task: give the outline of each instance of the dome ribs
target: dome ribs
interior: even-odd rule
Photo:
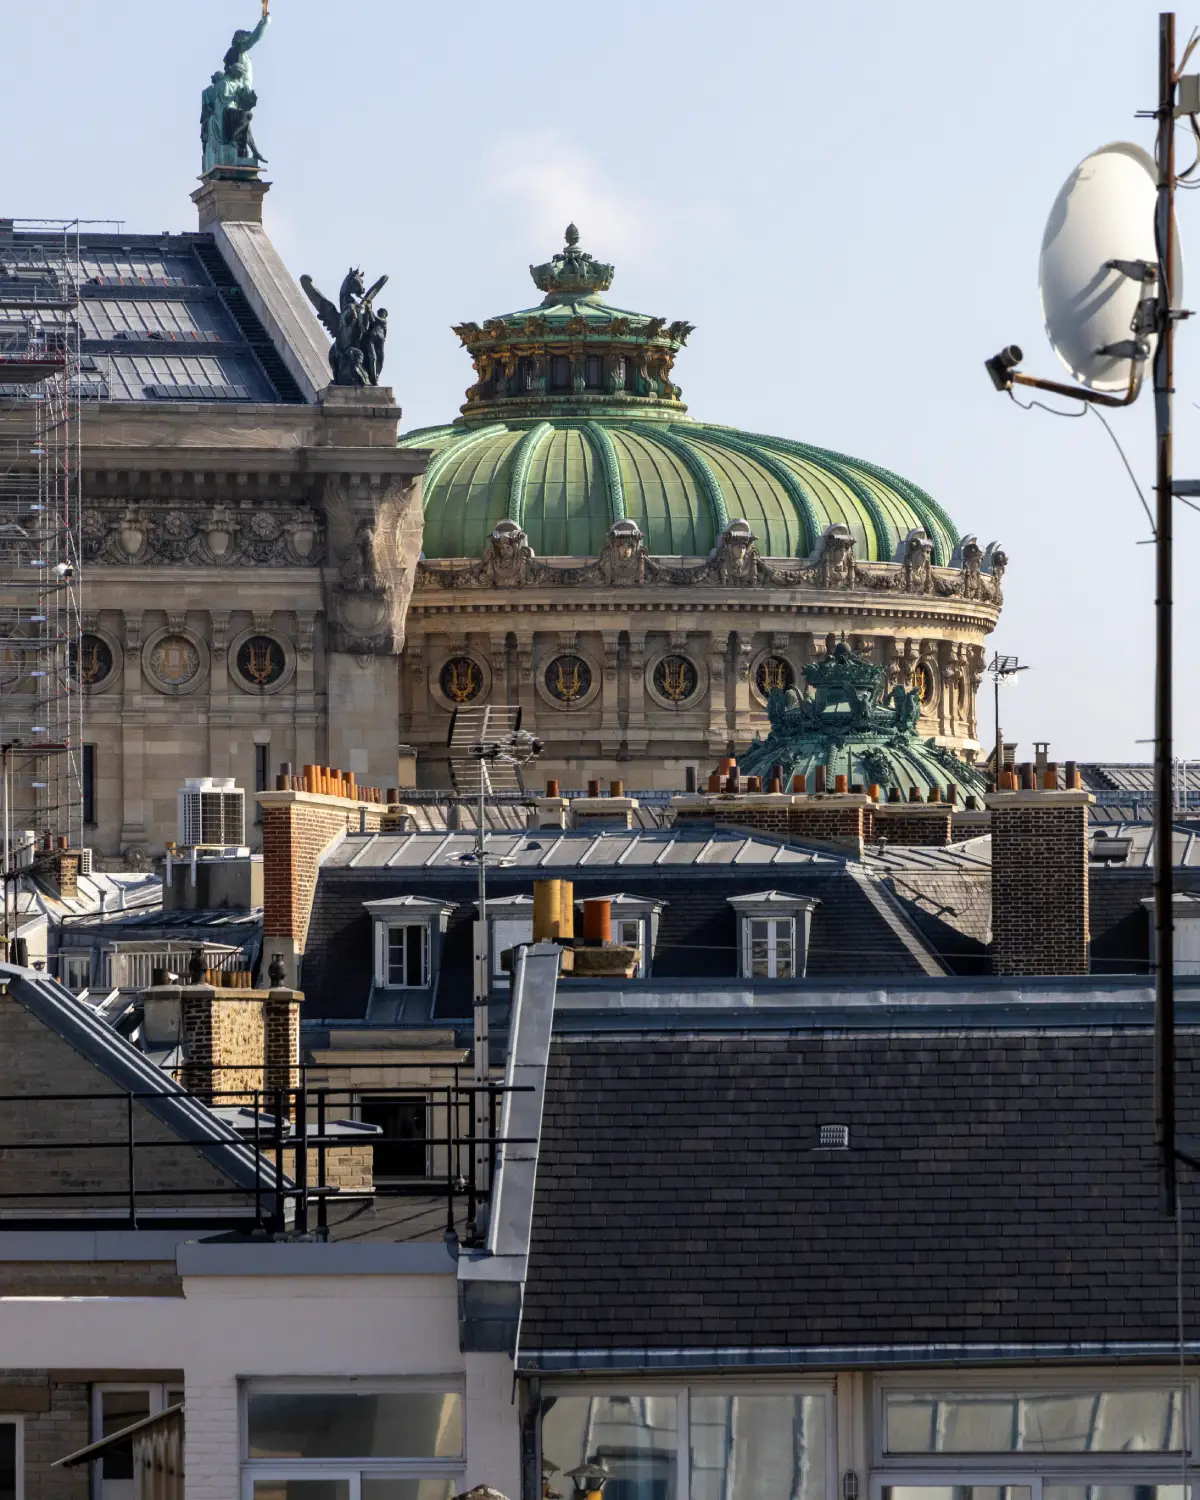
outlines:
[[[506,517],[523,527],[525,510],[525,489],[531,463],[540,444],[555,430],[552,423],[546,421],[539,423],[526,432],[516,447],[510,479]]]
[[[422,430],[414,436],[426,437],[443,430],[451,433],[451,441],[434,455],[425,472],[422,491],[423,509],[428,510],[435,483],[452,460],[460,458],[480,442],[506,430],[502,424],[491,424],[468,432],[462,429],[434,429]],[[415,446],[409,441],[414,434],[405,435],[404,446]]]
[[[583,424],[583,430],[601,463],[608,494],[610,523],[626,519],[624,483],[617,451],[611,435],[605,428],[595,421],[588,421]]]
[[[891,561],[896,550],[897,540],[893,534],[891,522],[879,501],[854,471],[853,465],[858,461],[801,442],[757,434],[747,434],[750,441],[776,451],[793,455],[830,471],[852,494],[863,510],[875,533],[877,561]]]
[[[709,505],[715,536],[719,538],[731,522],[724,495],[716,474],[703,456],[671,431],[666,430],[665,424],[661,427],[654,425],[653,439],[683,462],[699,486]]]
[[[898,474],[867,461],[813,447],[812,452],[828,460],[858,469],[890,487],[911,505],[934,545],[933,563],[938,566],[949,566],[952,553],[959,539],[957,529],[944,510],[933,497]]]
[[[797,475],[772,454],[726,429],[704,426],[699,426],[697,435],[716,446],[740,455],[759,465],[772,478],[783,487],[796,510],[804,540],[802,550],[797,551],[796,556],[805,557],[815,551],[823,531],[814,502]]]

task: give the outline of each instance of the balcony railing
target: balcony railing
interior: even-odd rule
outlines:
[[[397,1082],[385,1085],[309,1083],[307,1064],[287,1066],[288,1086],[263,1086],[261,1065],[211,1067],[212,1074],[239,1075],[231,1086],[187,1093],[182,1089],[0,1095],[0,1229],[181,1227],[216,1228],[253,1235],[328,1237],[342,1207],[405,1198],[445,1204],[444,1233],[455,1237],[463,1224],[468,1243],[489,1196],[497,1146],[531,1143],[497,1135],[500,1099],[513,1089],[499,1082],[477,1085],[468,1078],[470,1069],[451,1063],[447,1082],[428,1083],[429,1064],[323,1063],[312,1072],[395,1074]],[[362,1102],[373,1098],[423,1100],[427,1128],[419,1135],[346,1128]],[[191,1149],[232,1179],[225,1185],[188,1185],[184,1179],[164,1183],[154,1164],[162,1152],[185,1152]],[[426,1175],[379,1183],[365,1165],[377,1146],[425,1150]],[[189,1134],[168,1134],[137,1107],[174,1099],[206,1108]],[[474,1099],[481,1091],[487,1095],[486,1153],[477,1153]],[[347,1151],[362,1153],[358,1182],[346,1183]],[[492,1164],[484,1182],[476,1171],[479,1154]],[[185,1064],[192,1083],[200,1064]],[[93,1128],[73,1127],[73,1122],[89,1120]],[[210,1112],[227,1127],[216,1130]]]

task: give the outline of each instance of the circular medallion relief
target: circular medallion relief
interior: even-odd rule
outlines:
[[[930,663],[924,661],[919,663],[914,672],[914,686],[918,693],[922,707],[927,707],[932,704],[936,696],[937,684],[935,673]]]
[[[442,693],[448,702],[454,705],[470,703],[480,697],[484,689],[483,671],[478,662],[465,655],[458,655],[448,659],[442,666],[438,681]]]
[[[544,681],[547,692],[553,700],[567,707],[576,705],[588,695],[593,682],[591,666],[583,657],[573,654],[556,656],[548,664],[544,673]]]
[[[285,650],[281,643],[270,636],[255,634],[242,641],[236,653],[235,670],[247,685],[261,689],[273,686],[283,677],[287,662]]]
[[[696,695],[699,687],[699,676],[695,666],[688,657],[678,654],[669,654],[660,658],[654,666],[651,679],[654,688],[659,696],[672,705],[685,703]]]
[[[169,688],[178,688],[190,685],[198,676],[201,669],[201,657],[197,645],[188,637],[178,634],[166,634],[153,645],[148,656],[149,673],[161,684]]]
[[[95,633],[84,633],[80,640],[77,654],[73,645],[71,653],[72,663],[76,668],[79,681],[86,688],[97,688],[109,679],[114,669],[114,657],[108,642]]]
[[[754,675],[754,684],[760,696],[765,700],[772,691],[784,691],[796,685],[796,674],[792,663],[784,657],[776,655],[768,655],[758,662]]]

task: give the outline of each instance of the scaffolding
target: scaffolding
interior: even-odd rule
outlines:
[[[82,842],[83,772],[81,662],[81,339],[79,319],[80,231],[79,221],[0,219],[0,757],[6,938],[8,923],[8,886],[16,871],[32,862],[35,849],[78,848]]]

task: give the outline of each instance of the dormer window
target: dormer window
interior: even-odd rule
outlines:
[[[490,930],[490,975],[492,984],[505,984],[509,976],[503,965],[503,953],[533,942],[533,906],[532,897],[525,895],[493,898],[486,903]]]
[[[740,976],[749,979],[785,980],[805,977],[812,911],[819,903],[813,898],[794,896],[776,891],[731,898],[730,903],[739,916]]]
[[[374,963],[374,986],[376,991],[427,990],[435,983],[441,937],[445,932],[452,905],[413,896],[405,896],[364,903],[373,923]]]

